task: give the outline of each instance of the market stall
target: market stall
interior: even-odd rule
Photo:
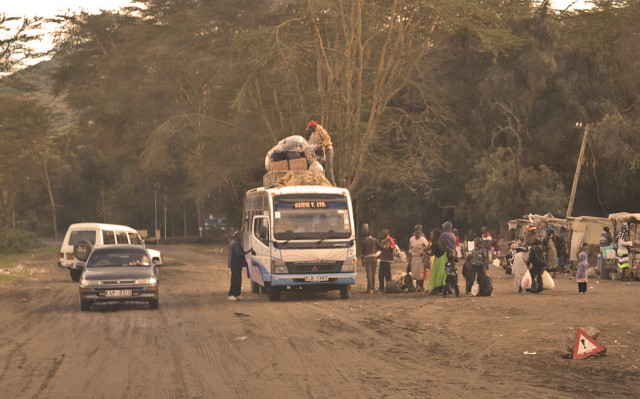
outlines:
[[[640,262],[640,252],[633,249],[639,247],[636,245],[640,240],[640,213],[629,213],[623,212],[619,213],[610,214],[608,218],[611,222],[613,228],[612,233],[614,238],[614,242],[620,231],[620,226],[626,222],[629,227],[629,237],[633,244],[629,252],[629,261],[631,269],[635,278],[638,278],[640,274],[639,270]]]

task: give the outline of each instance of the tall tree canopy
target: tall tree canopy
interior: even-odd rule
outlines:
[[[638,170],[638,107],[640,51],[638,43],[640,5],[630,1],[597,1],[591,10],[556,12],[547,1],[493,0],[356,0],[350,1],[154,0],[113,13],[70,15],[57,44],[55,90],[74,110],[73,122],[32,148],[32,154],[57,154],[40,158],[37,169],[17,155],[8,155],[1,178],[7,183],[18,174],[45,183],[38,188],[44,199],[30,198],[18,185],[5,183],[4,207],[5,225],[10,218],[9,197],[40,204],[36,209],[60,212],[62,225],[81,220],[105,220],[152,228],[160,202],[169,235],[197,234],[207,213],[224,212],[238,225],[244,190],[261,183],[264,154],[280,139],[303,132],[309,119],[317,119],[333,135],[336,178],[353,192],[359,217],[378,229],[384,225],[405,231],[416,222],[434,226],[447,217],[459,225],[497,224],[528,212],[562,213],[567,203],[583,131],[575,126],[577,121],[590,124],[587,164],[580,181],[574,212],[594,215],[633,210]],[[0,122],[10,124],[10,114],[4,113]],[[47,169],[49,180],[38,177]]]

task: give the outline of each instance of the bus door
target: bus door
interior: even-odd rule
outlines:
[[[271,263],[271,252],[269,238],[269,219],[265,216],[256,216],[253,218],[250,235],[250,244],[252,261],[250,273],[251,281],[265,287],[264,276],[269,276],[267,281],[270,281]]]

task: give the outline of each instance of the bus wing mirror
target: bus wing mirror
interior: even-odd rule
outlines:
[[[268,233],[267,226],[261,226],[260,229],[259,233],[259,237],[264,240],[266,240],[268,235]]]

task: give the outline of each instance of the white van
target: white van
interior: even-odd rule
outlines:
[[[115,244],[131,244],[144,246],[144,242],[136,230],[128,226],[98,223],[78,223],[70,225],[66,233],[61,247],[59,256],[58,267],[69,269],[72,281],[79,281],[81,275],[84,267],[84,262],[78,260],[74,254],[74,247],[81,241],[90,243],[92,247]],[[159,251],[148,248],[146,248],[155,265],[162,265],[162,257]]]

